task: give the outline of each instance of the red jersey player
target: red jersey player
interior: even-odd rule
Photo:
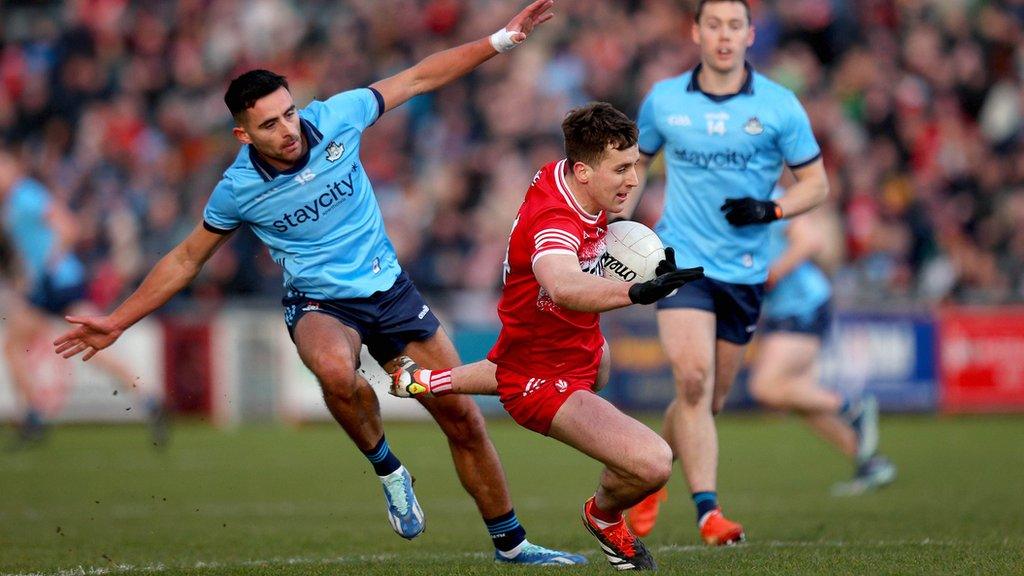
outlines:
[[[630,284],[603,278],[600,258],[605,248],[606,212],[618,213],[638,183],[635,167],[639,159],[636,124],[607,103],[593,103],[570,112],[562,124],[567,158],[544,166],[535,176],[513,225],[504,270],[504,287],[498,310],[503,329],[488,357],[495,367],[493,389],[458,389],[451,370],[423,370],[407,359],[394,369],[391,393],[401,397],[453,393],[487,393],[496,390],[506,411],[522,426],[557,439],[604,463],[599,489],[583,506],[583,524],[598,540],[610,563],[618,569],[654,569],[655,563],[642,543],[627,529],[621,513],[664,485],[671,473],[671,449],[660,436],[595,394],[605,341],[600,330],[598,313],[636,303],[651,304],[688,282],[703,277],[703,268],[677,270],[669,248],[654,280]],[[481,366],[470,365],[467,381],[479,382]]]

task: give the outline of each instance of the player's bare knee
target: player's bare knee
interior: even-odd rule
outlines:
[[[657,443],[651,443],[644,452],[635,472],[639,484],[652,490],[659,488],[669,481],[672,471],[672,453],[667,443],[661,441]]]
[[[699,367],[679,369],[674,371],[677,394],[686,405],[695,406],[708,401],[709,392],[706,384],[709,373],[708,369]]]
[[[320,383],[324,395],[342,399],[342,400],[351,398],[356,394],[358,386],[355,371],[355,366],[351,363],[339,358],[328,359],[315,363],[311,368]]]
[[[780,395],[769,382],[762,379],[753,379],[750,384],[749,390],[751,397],[761,405],[768,408],[777,409],[782,407],[782,399]]]

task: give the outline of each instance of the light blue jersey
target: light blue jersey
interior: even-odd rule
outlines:
[[[826,303],[831,298],[831,289],[829,280],[822,270],[811,261],[805,261],[780,280],[767,294],[762,306],[762,317],[768,321],[791,317],[797,317],[808,321],[813,318],[819,307]],[[781,220],[769,224],[769,238],[767,256],[772,263],[783,254],[789,247],[787,232],[789,221]]]
[[[746,82],[735,95],[715,96],[701,92],[695,74],[701,68],[655,84],[643,103],[638,118],[640,152],[652,156],[664,148],[667,171],[667,188],[664,211],[655,229],[666,246],[674,246],[679,267],[703,266],[707,276],[719,281],[744,284],[757,284],[765,281],[770,261],[766,254],[768,229],[762,225],[735,227],[729,224],[720,209],[727,197],[746,197],[767,200],[781,174],[784,163],[795,169],[820,158],[820,149],[813,135],[807,115],[792,92],[756,72],[748,65]]]
[[[84,280],[84,269],[80,261],[71,253],[64,254],[49,262],[57,237],[48,219],[48,213],[51,207],[52,199],[46,188],[40,182],[27,178],[23,178],[14,184],[8,196],[4,211],[4,227],[8,232],[23,268],[32,286],[37,286],[47,274],[54,289],[64,288],[81,284]]]
[[[383,219],[371,185],[359,158],[361,133],[376,120],[384,110],[384,101],[375,90],[365,88],[340,93],[323,102],[314,101],[298,113],[309,148],[308,158],[303,158],[290,170],[279,172],[262,160],[250,145],[244,145],[213,192],[204,211],[204,224],[208,230],[224,234],[246,223],[268,247],[273,258],[284,269],[284,284],[290,293],[328,300],[364,297],[391,288],[401,270],[393,247],[385,234]]]

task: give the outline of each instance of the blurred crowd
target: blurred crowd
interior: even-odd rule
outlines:
[[[133,288],[153,263],[199,222],[206,198],[238,149],[222,97],[229,79],[248,69],[261,66],[287,75],[298,104],[385,78],[436,51],[492,33],[524,4],[526,0],[166,0],[162,1],[65,0],[0,2],[0,139],[15,147],[38,177],[72,208],[81,225],[76,249],[91,271],[90,299],[106,308]],[[795,91],[808,110],[830,174],[834,271],[840,305],[922,302],[1003,302],[1024,300],[1024,94],[1024,0],[761,0],[752,7],[758,37],[749,57],[756,69]],[[508,231],[523,194],[536,168],[561,156],[560,120],[569,108],[591,100],[607,100],[633,116],[651,83],[693,67],[699,56],[689,36],[693,7],[685,0],[557,0],[554,18],[521,48],[494,59],[463,80],[388,113],[365,133],[361,151],[401,261],[423,291],[459,295],[467,305],[496,293]],[[271,301],[281,297],[280,273],[254,236],[245,231],[215,256],[183,300],[215,302],[243,297]],[[654,224],[663,192],[657,163],[637,218]]]

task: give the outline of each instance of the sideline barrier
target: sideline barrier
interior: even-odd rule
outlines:
[[[851,392],[865,388],[877,396],[884,411],[923,412],[1024,412],[1024,307],[946,307],[934,314],[838,312],[822,357],[822,382]],[[164,320],[146,319],[109,351],[130,364],[144,386],[167,391],[167,399],[176,411],[211,418],[221,426],[246,421],[281,420],[291,422],[329,419],[317,382],[300,361],[276,310],[238,308],[222,310],[214,318]],[[626,410],[661,411],[674,396],[670,370],[658,340],[654,310],[633,307],[604,314],[602,325],[611,346],[613,369],[610,382],[602,394]],[[144,415],[141,410],[128,410],[133,398],[120,392],[115,396],[113,381],[87,363],[63,360],[50,353],[48,342],[34,353],[40,392],[57,421],[136,421]],[[386,393],[387,378],[363,350],[364,368],[378,395],[385,418],[422,418],[427,416],[417,402],[393,398]],[[497,336],[497,326],[476,322],[450,331],[463,359],[468,362],[482,358]],[[20,414],[5,365],[0,357],[0,420],[15,420]],[[755,407],[746,392],[745,376],[742,372],[728,401],[729,410]],[[487,414],[505,414],[495,397],[479,397],[478,403]],[[54,335],[65,327],[55,322]]]
[[[939,310],[941,352],[940,356],[941,376],[941,410],[948,413],[1024,411],[1024,307],[1007,308],[951,307]]]

